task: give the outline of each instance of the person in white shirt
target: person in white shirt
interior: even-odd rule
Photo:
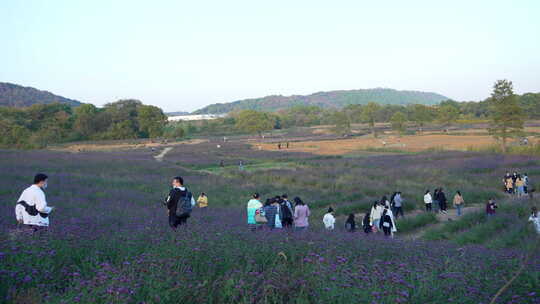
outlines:
[[[334,230],[335,218],[333,215],[334,210],[333,209],[331,206],[328,210],[328,212],[324,215],[323,220],[324,225],[327,230]]]
[[[371,209],[370,216],[370,225],[376,227],[376,229],[379,229],[379,225],[380,221],[384,208],[379,202],[375,201]]]
[[[424,197],[424,200],[426,212],[431,212],[432,210],[432,197],[429,190],[426,190]]]
[[[48,206],[43,189],[47,189],[47,183],[48,179],[47,175],[41,173],[34,176],[34,184],[24,190],[17,202],[15,209],[16,219],[18,223],[34,229],[35,231],[42,227],[49,227],[49,215],[53,209],[53,207]]]

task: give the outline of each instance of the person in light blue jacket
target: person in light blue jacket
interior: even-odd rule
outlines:
[[[252,199],[248,201],[247,208],[247,221],[248,225],[252,228],[256,228],[257,224],[255,217],[257,210],[261,209],[263,206],[259,199],[260,199],[260,195],[258,193],[254,193]]]

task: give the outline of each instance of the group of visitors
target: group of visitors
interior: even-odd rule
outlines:
[[[292,203],[285,194],[266,199],[264,205],[260,200],[260,195],[255,193],[247,205],[247,221],[250,228],[254,230],[259,227],[266,226],[272,229],[289,228],[301,231],[308,229],[309,225],[310,210],[308,206],[300,197],[295,197]],[[15,209],[16,219],[19,225],[35,232],[49,225],[49,214],[55,209],[47,204],[44,191],[48,185],[48,176],[41,173],[35,176],[33,184],[24,190],[18,200]],[[385,236],[392,236],[398,231],[395,220],[399,215],[404,216],[403,209],[403,198],[401,192],[394,192],[389,201],[385,195],[380,201],[375,201],[362,220],[362,228],[365,233],[369,233],[382,231]],[[205,193],[201,193],[196,202],[192,194],[184,185],[183,177],[178,176],[173,178],[171,184],[172,188],[164,203],[167,208],[168,220],[170,227],[176,230],[178,226],[185,224],[190,216],[193,208],[197,203],[202,210],[208,207],[208,198]],[[428,189],[424,196],[426,211],[432,211],[432,205],[438,206],[441,212],[446,213],[446,198],[442,188],[437,188],[432,196]],[[326,230],[333,230],[336,222],[334,215],[334,210],[331,206],[323,217],[323,223]],[[540,235],[540,214],[535,206],[533,207],[529,219],[533,224],[536,230]],[[464,204],[464,200],[461,192],[457,191],[452,202],[457,210],[457,215],[461,216],[461,209]],[[345,230],[354,233],[357,229],[355,215],[350,213],[345,223]],[[486,205],[486,214],[490,217],[496,214],[497,204],[492,197]],[[520,175],[516,174],[516,183],[518,191],[521,186]],[[508,175],[511,180],[512,175]],[[515,189],[514,184],[511,189]]]
[[[433,196],[428,188],[425,193],[424,198],[425,208],[426,212],[432,212],[438,213],[440,212],[445,214],[449,213],[447,211],[448,207],[447,206],[448,201],[442,187],[434,189]],[[454,197],[453,204],[458,210],[458,215],[461,215],[461,209],[464,203],[464,201],[460,191],[457,191]]]
[[[303,202],[301,198],[297,197],[293,198],[294,204],[289,200],[287,194],[266,199],[264,204],[261,202],[259,193],[254,193],[252,197],[248,202],[247,207],[247,224],[253,231],[259,227],[267,226],[271,229],[292,228],[299,231],[308,229],[309,221],[310,211],[308,206]]]
[[[504,188],[506,193],[510,194],[514,194],[520,197],[527,195],[531,189],[530,190],[529,184],[530,182],[527,173],[521,174],[515,172],[511,174],[507,171],[503,179]]]

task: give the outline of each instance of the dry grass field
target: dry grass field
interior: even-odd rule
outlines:
[[[496,140],[488,134],[487,129],[470,129],[466,130],[454,130],[447,133],[435,132],[427,132],[416,135],[409,135],[400,137],[388,132],[381,134],[377,139],[370,135],[359,137],[334,140],[320,140],[296,141],[291,143],[287,151],[298,152],[305,152],[322,155],[342,155],[352,153],[356,151],[378,149],[397,150],[407,152],[419,152],[429,150],[465,151],[471,148],[477,149],[486,148],[498,144]],[[253,149],[274,151],[278,149],[277,143],[253,143]],[[525,128],[527,133],[538,133],[540,128],[536,127]],[[537,137],[528,136],[530,144],[539,142]],[[321,133],[321,130],[317,130],[316,133]]]

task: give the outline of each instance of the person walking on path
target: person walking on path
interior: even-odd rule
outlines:
[[[439,198],[439,190],[437,187],[434,191],[432,199],[433,199],[432,204],[433,202],[432,206],[434,207],[434,212],[437,213],[440,211],[440,205],[438,200]]]
[[[197,201],[199,208],[203,208],[203,209],[208,207],[208,198],[207,196],[203,191],[198,198]]]
[[[536,207],[532,207],[531,212],[531,214],[528,220],[533,223],[535,229],[538,234],[540,235],[540,211],[539,213]]]
[[[379,228],[380,218],[381,220],[382,213],[384,209],[379,203],[380,202],[375,201],[371,209],[370,216],[370,225],[376,228],[377,229]]]
[[[369,234],[371,231],[372,233],[372,226],[370,218],[370,213],[368,210],[365,215],[362,222],[363,229],[366,234]]]
[[[35,232],[49,226],[49,215],[55,207],[48,206],[45,194],[43,190],[47,188],[48,184],[48,176],[44,174],[40,173],[34,176],[33,184],[24,190],[18,200],[15,209],[16,219],[18,224]]]
[[[432,210],[432,197],[429,190],[426,190],[424,197],[425,208],[426,212],[431,212]]]
[[[295,206],[294,215],[295,229],[298,231],[302,231],[307,230],[309,226],[309,222],[308,220],[310,215],[310,211],[308,206],[298,197],[294,197]]]
[[[495,215],[496,214],[496,210],[498,207],[496,203],[493,198],[492,199],[491,197],[486,205],[486,213],[488,217],[488,218]]]
[[[462,214],[462,208],[464,204],[464,200],[462,195],[460,191],[457,191],[453,199],[453,206],[456,208],[457,212],[457,216],[461,216]]]
[[[347,219],[345,223],[345,227],[346,231],[351,232],[355,232],[356,230],[356,226],[355,217],[354,213],[351,213]]]
[[[398,218],[401,213],[402,218],[403,216],[404,218],[403,205],[403,200],[401,192],[397,192],[395,196],[394,197],[393,202],[394,212],[396,219]]]
[[[293,217],[294,215],[294,210],[291,203],[288,199],[288,195],[284,193],[281,197],[280,204],[280,209],[282,217],[282,224],[284,228],[288,228],[292,227],[294,219]]]
[[[382,214],[380,224],[380,229],[383,230],[385,236],[393,236],[393,234],[397,231],[393,214],[391,210],[387,207],[386,206]]]
[[[184,181],[182,177],[178,176],[172,179],[172,188],[170,191],[165,203],[167,207],[168,211],[169,219],[169,223],[170,227],[174,230],[180,225],[185,224],[190,216],[192,209],[192,207],[196,204],[194,200],[192,195],[184,185]],[[182,212],[180,215],[177,215],[178,208],[180,208]]]
[[[447,214],[447,199],[443,190],[443,188],[439,188],[438,195],[437,193],[438,198],[437,198],[439,205],[439,207],[442,213]]]
[[[334,214],[333,216],[334,211],[332,207],[329,207],[329,208],[326,214],[324,215],[323,220],[324,225],[327,230],[334,230],[335,220]]]
[[[249,227],[253,230],[257,228],[258,224],[255,217],[258,210],[259,212],[262,207],[263,207],[262,203],[260,201],[260,196],[258,193],[254,193],[252,197],[253,198],[248,201],[247,208],[247,223]]]
[[[514,190],[513,192],[513,180],[511,176],[509,176],[506,180],[505,182],[506,186],[506,192],[509,194],[513,194]]]

